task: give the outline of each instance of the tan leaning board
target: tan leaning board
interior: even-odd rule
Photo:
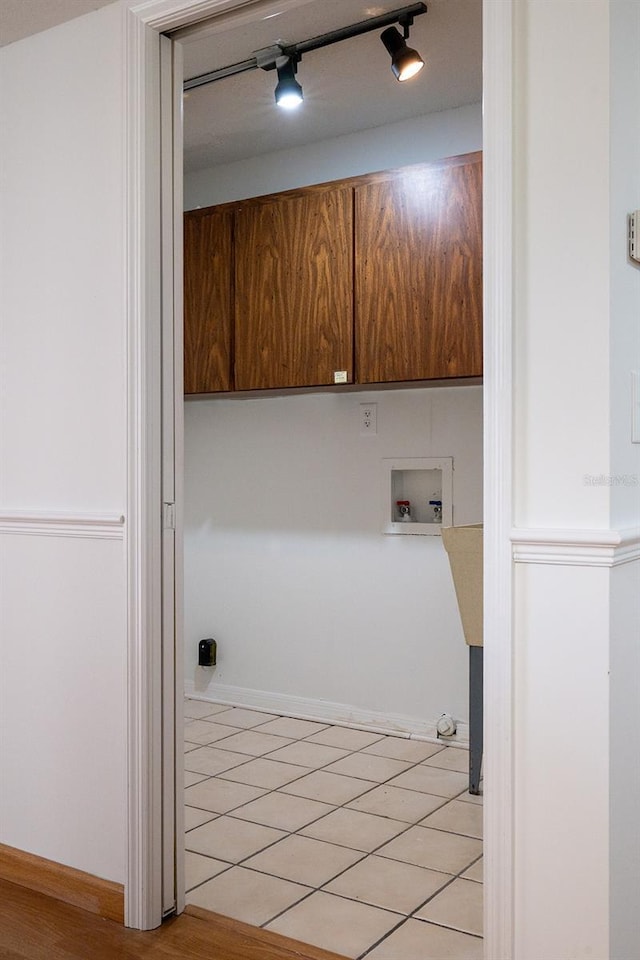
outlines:
[[[466,643],[471,646],[483,646],[483,524],[475,524],[442,528],[442,540],[448,554]]]

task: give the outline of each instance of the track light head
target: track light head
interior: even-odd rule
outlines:
[[[391,68],[394,75],[398,81],[403,82],[417,74],[424,66],[424,62],[419,53],[415,50],[407,46],[406,39],[408,35],[408,27],[405,27],[406,38],[394,27],[390,27],[382,33],[380,38],[392,59]]]
[[[276,62],[278,81],[275,91],[275,96],[276,104],[284,109],[292,110],[298,107],[303,102],[303,94],[302,87],[295,78],[296,68],[296,63],[295,59],[291,57],[287,57],[280,67]]]
[[[297,65],[303,55],[326,46],[384,28],[381,39],[392,59],[392,72],[399,81],[404,81],[415,75],[425,65],[421,56],[406,44],[414,18],[427,12],[427,5],[423,2],[418,2],[299,42],[289,43],[281,40],[253,52],[253,56],[247,59],[186,80],[183,89],[187,90],[257,68],[267,71],[277,69],[278,81],[275,92],[276,104],[288,110],[297,107],[303,100],[302,88],[295,78]],[[398,23],[403,28],[404,36],[390,24]]]

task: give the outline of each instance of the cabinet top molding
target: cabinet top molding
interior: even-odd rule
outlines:
[[[208,215],[214,209],[221,212],[227,209],[237,209],[247,203],[269,203],[275,200],[293,199],[316,192],[320,193],[332,189],[353,187],[384,182],[401,177],[416,178],[429,172],[476,163],[482,163],[482,150],[441,159],[436,161],[413,164],[321,183],[302,186],[288,190],[241,199],[185,211],[185,215],[195,218]]]

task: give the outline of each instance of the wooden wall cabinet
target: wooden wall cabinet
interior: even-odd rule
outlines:
[[[355,328],[358,383],[369,383],[480,376],[482,372],[482,207],[481,155],[477,154],[364,178],[355,188]]]
[[[188,212],[184,218],[184,392],[191,394],[231,390],[232,386],[233,288],[233,236],[234,214],[233,204]]]
[[[235,244],[235,385],[237,390],[334,384],[336,371],[344,373],[346,382],[352,381],[353,359],[353,205],[351,188],[339,188],[302,190],[239,204],[236,211]]]
[[[339,382],[374,383],[474,377],[482,375],[482,190],[481,153],[443,160],[186,213],[185,218],[185,393],[315,386]]]

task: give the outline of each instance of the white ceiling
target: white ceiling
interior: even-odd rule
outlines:
[[[98,9],[115,0],[0,0],[0,46],[4,46],[62,23]]]
[[[308,53],[299,64],[297,78],[303,87],[305,100],[301,107],[290,113],[277,108],[274,101],[275,73],[255,69],[187,92],[184,105],[185,167],[186,172],[308,143],[482,100],[481,0],[427,0],[428,12],[415,18],[409,44],[420,51],[427,65],[413,80],[399,84],[390,73],[390,58],[379,39],[379,30]],[[186,79],[251,57],[254,51],[282,40],[295,43],[409,4],[407,0],[383,0],[372,6],[371,0],[307,0],[301,8],[287,10],[287,0],[268,5],[267,10],[283,8],[283,12],[250,20],[246,12],[227,25],[220,19],[204,29],[209,35],[198,37],[197,32],[182,38]]]
[[[186,172],[316,141],[482,100],[481,0],[428,0],[428,13],[417,17],[411,30],[410,45],[418,48],[427,65],[413,80],[401,85],[391,75],[389,58],[376,31],[306,54],[297,71],[304,90],[305,103],[293,114],[277,109],[274,102],[275,73],[254,70],[188,92],[184,103],[185,168]],[[183,45],[186,78],[251,57],[254,51],[279,41],[296,42],[408,5],[406,0],[254,0],[236,14],[224,16],[177,35]],[[0,0],[0,47],[104,6],[116,0]]]

